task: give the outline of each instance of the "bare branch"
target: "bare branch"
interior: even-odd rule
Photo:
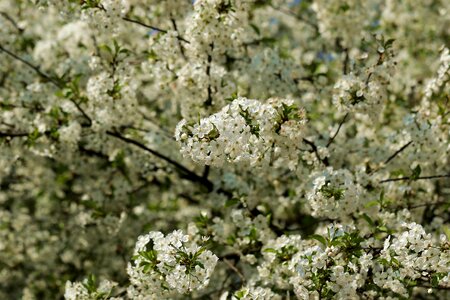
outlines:
[[[206,165],[204,168],[202,176],[203,178],[207,179],[209,174],[210,168],[210,166]]]
[[[60,82],[53,78],[42,72],[39,67],[35,65],[20,57],[19,56],[0,45],[0,51],[2,51],[13,58],[23,63],[34,70],[37,74],[46,80],[50,82],[59,88],[62,88],[63,86]]]
[[[1,11],[3,12],[0,12],[0,15],[4,17],[6,19],[15,27],[18,32],[19,30],[19,33],[21,33],[25,30],[24,29],[19,27],[16,21],[9,15],[5,12]]]
[[[197,174],[187,168],[176,161],[154,150],[149,148],[143,144],[138,141],[128,138],[122,135],[116,131],[107,131],[106,133],[111,136],[121,140],[125,142],[136,146],[150,153],[172,165],[182,174],[182,177],[191,181],[200,183],[208,189],[208,191],[212,191],[214,185],[207,179],[197,175]]]
[[[137,20],[128,18],[129,17],[122,17],[122,19],[128,22],[140,25],[141,26],[163,33],[167,33],[169,31],[150,25],[149,25]],[[186,43],[190,43],[190,42],[182,37],[178,36],[177,39]]]
[[[383,180],[382,179],[379,183],[393,182],[398,181],[405,181],[409,180],[413,181],[418,180],[426,180],[433,179],[446,178],[450,178],[450,174],[442,174],[444,175],[440,175],[424,176],[415,178],[411,177],[390,178]]]
[[[325,157],[323,160],[319,155],[317,146],[311,141],[307,140],[308,139],[303,138],[303,141],[307,144],[312,148],[312,152],[314,152],[318,160],[326,166],[329,166],[329,163],[327,158]]]
[[[310,21],[290,10],[279,7],[274,6],[276,5],[270,4],[268,5],[273,8],[273,9],[282,13],[286,15],[291,16],[299,21],[300,21],[308,25],[312,28],[315,30],[313,31],[319,32],[319,28],[318,25]]]
[[[392,160],[399,154],[404,150],[410,145],[412,144],[412,141],[409,141],[408,143],[403,146],[388,158],[384,163],[385,165],[389,163]]]
[[[343,124],[346,120],[347,116],[348,118],[349,113],[346,113],[346,114],[339,124],[339,125],[336,132],[335,133],[329,140],[326,146],[327,147],[329,147],[333,142],[340,130]]]
[[[32,69],[41,77],[51,83],[56,87],[60,89],[64,88],[66,84],[52,77],[41,71],[39,66],[35,65],[24,59],[7,49],[0,45],[0,51],[2,51],[11,57],[21,62],[26,65]],[[70,99],[71,102],[75,105],[78,110],[88,122],[88,124],[89,128],[92,124],[92,120],[81,107],[74,99]]]
[[[11,132],[0,132],[0,137],[13,137],[11,138],[18,137],[25,137],[29,135],[27,132],[21,132],[17,133]]]
[[[184,54],[184,49],[181,43],[181,41],[182,40],[178,39],[178,45],[183,58],[186,60],[187,59],[185,53]],[[175,31],[179,34],[178,29],[176,22],[174,18],[171,18],[171,22],[173,27]]]
[[[232,270],[238,275],[242,282],[246,282],[246,280],[244,276],[239,270],[240,269],[236,269],[238,268],[232,264],[228,259],[224,258],[223,260],[231,270]]]

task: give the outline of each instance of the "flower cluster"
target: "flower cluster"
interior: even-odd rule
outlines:
[[[243,163],[254,165],[274,165],[279,166],[286,165],[293,170],[298,162],[298,146],[301,142],[303,134],[303,127],[305,123],[305,113],[295,105],[293,100],[277,99],[270,99],[265,103],[244,98],[238,98],[217,113],[207,118],[201,119],[198,123],[190,124],[184,120],[177,125],[175,136],[182,146],[181,152],[186,156],[190,156],[193,160],[208,165],[221,166],[226,162]]]
[[[73,283],[69,281],[66,282],[64,297],[67,300],[80,300],[103,299],[114,299],[114,297],[110,297],[112,291],[118,284],[104,279],[97,285],[96,280],[94,276],[91,276],[81,282],[75,282]]]
[[[352,175],[348,170],[342,169],[335,171],[329,168],[324,171],[316,174],[312,174],[311,177],[313,186],[307,195],[308,204],[311,206],[311,215],[319,217],[326,217],[334,219],[342,216],[349,215],[358,210],[362,198],[362,189],[355,181]]]
[[[0,0],[0,299],[140,300],[237,299],[449,299],[450,239],[449,193],[450,189],[450,103],[449,6],[446,0],[268,0],[48,0],[30,1]]]
[[[317,15],[319,21],[319,27],[320,33],[324,35],[324,37],[331,40],[342,39],[343,47],[348,47],[358,42],[365,34],[364,28],[370,25],[373,18],[370,14],[374,9],[371,7],[372,1],[368,1],[346,0],[342,1],[338,0],[325,1],[319,0],[321,1],[315,1],[312,7]]]
[[[131,299],[136,299],[140,297],[139,295],[152,295],[156,300],[160,294],[166,294],[175,291],[179,293],[186,293],[203,288],[208,285],[210,276],[216,265],[218,258],[210,251],[203,246],[199,246],[195,241],[190,240],[189,236],[178,230],[171,233],[165,236],[160,232],[151,232],[145,235],[139,237],[134,250],[133,262],[128,265],[128,272],[132,286],[128,290],[128,294]]]
[[[369,115],[374,121],[378,118],[387,100],[387,86],[388,86],[394,71],[396,62],[393,60],[394,54],[392,49],[394,41],[393,39],[385,40],[383,36],[377,34],[375,42],[377,57],[377,61],[367,66],[362,66],[361,69],[356,69],[349,74],[345,74],[335,83],[334,87],[333,102],[340,110],[355,112]],[[362,53],[359,58],[362,61],[368,60],[368,53]]]
[[[414,223],[404,224],[406,231],[392,238],[389,236],[384,242],[384,246],[378,261],[381,265],[381,272],[376,273],[374,277],[374,282],[381,287],[390,289],[396,293],[408,298],[408,281],[412,284],[430,280],[441,285],[450,286],[450,274],[449,270],[450,264],[450,244],[444,235],[439,242],[433,241],[432,236],[426,233],[421,225]]]

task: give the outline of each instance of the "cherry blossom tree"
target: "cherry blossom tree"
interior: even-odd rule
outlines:
[[[0,299],[42,299],[95,300],[160,299],[450,299],[450,1],[437,0],[0,0]]]

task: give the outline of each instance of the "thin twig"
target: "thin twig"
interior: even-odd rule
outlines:
[[[208,77],[208,82],[207,93],[207,99],[204,103],[204,106],[211,106],[212,104],[212,93],[210,79],[210,74],[212,58],[212,54],[210,54],[208,54],[207,59],[206,74]],[[212,52],[214,48],[214,43],[211,43],[210,45],[211,49],[211,53],[213,53]]]
[[[209,164],[208,166],[207,164],[204,168],[202,176],[203,178],[207,179],[209,174],[210,168]]]
[[[181,41],[182,40],[178,39],[178,45],[183,58],[185,59],[183,60],[187,60],[184,50],[183,45],[182,47]],[[174,18],[171,18],[171,22],[173,27],[175,31],[179,34],[178,28],[176,22]]]
[[[269,4],[269,6],[278,11],[289,16],[291,16],[300,21],[310,26],[315,30],[313,31],[319,32],[319,28],[317,25],[310,21],[306,19],[301,16],[290,10],[284,9],[280,7],[276,7],[275,5],[271,4]]]
[[[163,33],[167,33],[168,31],[151,25],[143,23],[143,22],[133,19],[131,19],[127,17],[122,17],[122,19],[128,22],[140,25],[141,26]],[[190,43],[190,42],[182,37],[178,36],[177,35],[177,39],[186,43]]]
[[[303,141],[307,144],[312,148],[312,152],[314,152],[318,160],[326,166],[329,166],[329,163],[327,158],[325,157],[323,160],[319,155],[317,146],[311,141],[307,140],[308,139],[303,138]]]
[[[202,202],[192,197],[186,193],[181,193],[177,195],[184,199],[188,201],[191,204],[198,204]]]
[[[442,174],[444,175],[440,175],[424,176],[415,178],[411,177],[390,178],[383,180],[379,181],[379,183],[393,182],[398,181],[402,181],[413,180],[411,181],[420,180],[436,179],[443,178],[449,178],[450,176],[450,174]]]
[[[346,48],[344,49],[345,55],[343,66],[343,71],[344,75],[347,75],[348,74],[348,70],[349,58],[348,48]]]
[[[405,207],[403,206],[394,207],[396,211],[407,208],[408,209],[414,209],[423,207],[437,205],[435,206],[450,204],[450,202],[448,201],[439,201],[441,202],[424,203],[408,206]]]
[[[240,270],[235,267],[230,261],[225,258],[223,260],[227,265],[230,269],[231,269],[238,275],[242,282],[246,282],[246,280],[244,276],[240,271]]]
[[[399,154],[404,150],[410,145],[412,144],[412,141],[410,141],[407,143],[398,150],[387,159],[384,163],[385,165],[389,163],[392,160]]]
[[[125,142],[136,146],[148,152],[176,167],[184,176],[183,177],[191,181],[200,183],[208,189],[208,191],[212,191],[214,185],[207,179],[199,176],[192,171],[188,169],[184,166],[172,159],[154,150],[149,148],[143,144],[135,140],[126,137],[122,135],[116,131],[107,131],[106,133],[111,136],[121,140]]]
[[[335,133],[329,140],[327,144],[326,145],[327,148],[331,145],[339,132],[343,124],[346,120],[347,116],[348,118],[349,113],[346,113],[346,114],[339,124],[339,125],[336,132]]]
[[[0,132],[0,137],[13,137],[11,138],[18,137],[24,137],[30,135],[26,132],[21,132],[17,133],[11,132]]]
[[[0,51],[2,51],[13,58],[21,62],[29,67],[35,71],[38,75],[54,85],[56,87],[60,89],[64,88],[65,84],[48,75],[41,71],[39,66],[35,65],[24,59],[7,49],[0,45]],[[76,101],[74,99],[70,99],[71,102],[75,105],[78,110],[88,122],[88,124],[89,128],[92,124],[92,120]]]
[[[19,56],[0,45],[0,51],[2,51],[6,53],[6,54],[23,63],[34,70],[38,75],[50,82],[59,88],[62,88],[63,86],[62,84],[53,78],[42,72],[39,67],[35,65],[20,57]]]
[[[5,12],[1,11],[3,12],[0,12],[0,16],[1,15],[11,23],[16,29],[17,31],[18,29],[19,33],[23,33],[24,29],[19,27],[16,21],[9,15]]]

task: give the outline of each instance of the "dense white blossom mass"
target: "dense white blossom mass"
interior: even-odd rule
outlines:
[[[134,300],[195,299],[244,300],[450,299],[450,0],[0,0],[0,299]]]

